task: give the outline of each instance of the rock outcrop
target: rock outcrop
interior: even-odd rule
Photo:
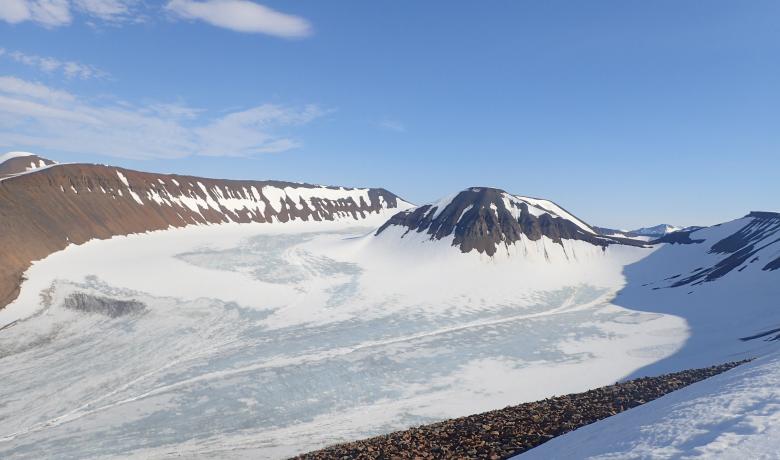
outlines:
[[[474,187],[462,191],[450,199],[399,212],[389,219],[375,234],[379,235],[394,225],[407,229],[405,235],[411,232],[428,234],[431,240],[440,240],[453,236],[452,245],[459,247],[462,252],[476,251],[493,256],[502,244],[509,245],[524,237],[531,241],[537,241],[545,236],[557,244],[565,240],[581,240],[603,248],[612,244],[644,245],[641,241],[601,235],[588,225],[551,201],[514,195],[498,189],[485,187]]]

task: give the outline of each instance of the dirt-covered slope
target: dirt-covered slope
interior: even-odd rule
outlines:
[[[0,179],[27,172],[47,167],[56,164],[54,161],[32,154],[24,152],[12,152],[0,156]]]

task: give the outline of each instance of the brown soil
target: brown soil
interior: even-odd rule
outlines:
[[[339,459],[504,459],[522,453],[551,439],[578,428],[640,405],[683,387],[723,372],[745,362],[741,361],[700,369],[695,369],[654,377],[646,377],[600,388],[581,393],[561,396],[409,429],[364,440],[337,445],[295,457],[308,460]]]

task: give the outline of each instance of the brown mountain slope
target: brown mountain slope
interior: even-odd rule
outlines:
[[[115,236],[197,224],[232,222],[287,222],[292,220],[315,221],[342,219],[359,220],[385,209],[404,208],[409,205],[385,189],[351,189],[272,181],[248,181],[220,180],[183,176],[148,173],[101,165],[66,164],[0,180],[0,309],[16,298],[24,271],[35,261],[64,248],[70,243],[81,244],[93,238],[105,239]]]
[[[50,160],[32,154],[18,156],[14,156],[4,161],[0,160],[0,178],[3,178],[52,165],[57,163]]]

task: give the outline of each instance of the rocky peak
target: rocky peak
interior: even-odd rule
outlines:
[[[397,213],[376,231],[377,236],[392,226],[406,227],[405,235],[412,231],[428,234],[433,241],[453,236],[452,244],[465,252],[473,250],[493,256],[501,244],[511,244],[524,237],[533,242],[545,237],[557,243],[567,240],[581,240],[603,247],[613,243],[641,245],[641,242],[626,239],[606,237],[598,234],[593,228],[551,201],[509,194],[501,189],[485,187],[472,187],[440,201]]]

